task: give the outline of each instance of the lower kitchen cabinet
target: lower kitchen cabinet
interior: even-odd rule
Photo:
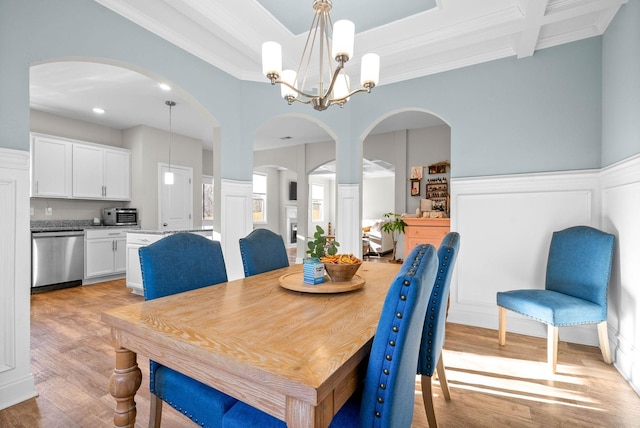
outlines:
[[[108,229],[90,229],[85,231],[85,278],[89,278],[120,274],[126,273],[126,233],[124,230]]]
[[[177,231],[141,231],[139,232],[128,232],[126,240],[126,286],[132,289],[132,293],[140,295],[144,295],[141,270],[138,249],[151,244],[160,240],[172,233]],[[212,230],[194,230],[185,232],[194,233],[212,239]]]
[[[159,234],[135,233],[129,232],[127,236],[126,250],[127,254],[126,261],[126,283],[127,287],[131,288],[133,293],[140,295],[144,295],[143,290],[142,278],[138,250],[140,248],[151,244],[163,238],[166,235]]]

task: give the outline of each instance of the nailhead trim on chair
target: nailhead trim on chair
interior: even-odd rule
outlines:
[[[443,257],[444,261],[441,263],[441,267],[439,270],[439,274],[434,285],[434,289],[440,289],[442,285],[443,276],[441,275],[447,270],[445,269],[449,266],[450,258],[447,254]],[[433,329],[433,322],[435,319],[434,313],[437,308],[438,299],[431,300],[428,308],[426,313],[430,313],[429,320],[431,321],[428,326],[431,329]],[[428,346],[426,350],[428,355],[427,358],[428,363],[427,366],[430,371],[433,367],[432,363],[432,359],[431,355],[433,351],[433,340],[429,339],[427,342]],[[433,293],[434,297],[438,297],[438,293],[437,291]],[[433,333],[430,331],[428,334],[429,338],[433,336]],[[451,249],[447,249],[447,253],[451,253]]]
[[[374,416],[381,419],[384,408],[386,389],[386,380],[390,374],[389,370],[384,368],[382,374],[376,401],[378,403],[375,407]],[[427,244],[423,244],[417,254],[409,270],[406,275],[408,278],[414,276],[417,268],[428,246]],[[406,297],[406,292],[401,291],[400,300],[398,306],[398,311],[395,318],[398,323],[401,319],[402,320],[405,307]],[[388,343],[388,349],[385,357],[387,361],[392,361],[396,342],[395,337],[390,337]],[[393,333],[399,333],[399,326],[395,325],[391,328]],[[403,286],[408,287],[412,284],[407,278],[403,282]]]

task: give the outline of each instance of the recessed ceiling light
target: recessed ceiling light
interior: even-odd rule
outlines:
[[[164,91],[170,91],[171,89],[171,88],[168,84],[164,83],[159,83],[159,87]]]
[[[99,114],[104,114],[105,112],[106,111],[102,108],[98,107],[94,107],[93,110],[94,113]]]

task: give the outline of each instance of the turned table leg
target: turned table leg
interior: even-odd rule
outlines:
[[[136,354],[124,348],[118,348],[116,351],[116,365],[114,371],[109,380],[109,391],[116,401],[116,405],[114,417],[114,426],[119,427],[135,427],[136,407],[134,396],[141,384],[142,375],[136,361]]]

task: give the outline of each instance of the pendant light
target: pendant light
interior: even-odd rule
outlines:
[[[172,107],[177,104],[173,101],[168,101],[170,100],[164,102],[169,108],[169,162],[168,171],[164,173],[164,184],[169,185],[174,185],[174,175],[171,169],[171,160],[172,138]]]

